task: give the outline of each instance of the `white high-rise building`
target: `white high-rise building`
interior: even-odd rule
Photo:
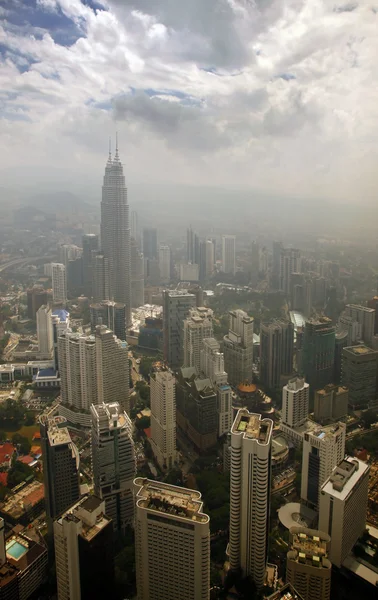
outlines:
[[[103,325],[96,327],[95,337],[96,343],[97,390],[98,398],[98,403],[119,403],[122,409],[129,415],[130,408],[129,373],[128,344],[124,341],[117,338],[110,329]]]
[[[271,457],[271,446],[273,423],[270,419],[262,419],[260,414],[251,413],[246,409],[240,409],[237,414],[231,430],[231,476],[230,499],[230,529],[229,550],[230,566],[232,570],[241,569],[243,577],[250,576],[259,590],[264,586],[267,557],[267,545],[269,517]]]
[[[304,502],[318,508],[320,496],[321,487],[337,465],[343,458],[345,454],[346,427],[345,423],[340,422],[327,426],[320,426],[304,434],[303,442],[302,463],[301,498]]]
[[[225,369],[228,375],[228,380],[231,385],[236,386],[246,381],[251,382],[252,378],[253,360],[253,318],[248,316],[243,310],[237,309],[229,312],[230,325],[229,326],[229,333],[224,337],[223,346]]]
[[[66,303],[67,299],[67,289],[66,268],[64,264],[58,263],[51,263],[52,275],[52,283],[53,301],[56,303]]]
[[[370,466],[358,459],[346,456],[342,461],[333,471],[329,478],[324,483],[321,489],[319,508],[319,528],[329,534],[331,538],[331,546],[329,554],[329,558],[336,567],[340,568],[366,527],[366,519],[368,500],[368,489]]]
[[[53,342],[54,365],[57,372],[59,368],[58,341],[60,336],[67,331],[70,327],[70,316],[69,312],[64,309],[57,309],[52,312]]]
[[[36,315],[37,333],[39,354],[46,358],[51,358],[53,355],[53,347],[54,349],[53,338],[52,311],[48,306],[44,305],[38,309]]]
[[[134,445],[132,437],[132,424],[130,419],[117,402],[107,404],[91,405],[92,421],[92,457],[95,494],[105,501],[105,512],[113,522],[114,531],[120,531],[133,524],[134,512],[133,483],[136,472]]]
[[[201,372],[208,377],[216,389],[217,395],[218,431],[219,437],[230,432],[232,424],[232,390],[228,383],[228,379],[227,374],[224,369],[224,360],[223,353],[220,352],[220,343],[214,338],[204,338],[201,353]]]
[[[309,384],[307,384],[303,378],[296,377],[292,379],[283,387],[282,400],[282,423],[293,428],[301,426],[305,422],[308,417],[309,411]]]
[[[171,368],[176,369],[182,366],[183,360],[183,326],[184,320],[188,317],[190,309],[196,307],[196,296],[183,290],[167,290],[163,292],[163,333],[164,355],[165,360]]]
[[[165,245],[160,245],[159,250],[159,265],[160,277],[161,281],[165,283],[169,283],[171,276],[171,251],[169,246]]]
[[[374,334],[375,322],[375,309],[359,305],[351,304],[347,304],[345,308],[345,316],[350,317],[361,325],[361,335],[363,340],[367,345],[371,345]]]
[[[172,372],[162,363],[156,363],[153,366],[150,381],[151,427],[151,444],[154,455],[160,467],[171,469],[176,461],[176,381]]]
[[[211,309],[203,307],[198,307],[195,309],[190,310],[188,318],[184,322],[184,337],[183,348],[184,360],[183,367],[196,367],[198,372],[200,369],[200,364],[202,345],[203,339],[213,337],[213,323],[212,325],[213,312]]]
[[[280,255],[280,290],[282,290],[288,295],[290,294],[291,276],[294,273],[301,273],[301,262],[300,251],[297,249],[290,248],[288,249],[282,249]]]
[[[126,304],[126,324],[131,326],[131,267],[129,207],[127,197],[127,191],[122,163],[120,162],[117,142],[115,155],[113,161],[110,152],[106,166],[102,191],[101,214],[101,239],[102,249],[109,262],[109,299]],[[106,299],[100,297],[100,301]]]
[[[210,540],[209,517],[202,512],[203,508],[200,492],[138,477],[135,481],[136,512],[135,521],[136,572],[138,600],[208,600],[210,596]]]
[[[236,256],[235,251],[236,237],[233,235],[222,235],[222,272],[234,274],[236,271]]]
[[[144,303],[144,259],[143,255],[140,251],[137,243],[135,239],[131,237],[131,304],[133,308],[141,307]]]
[[[62,264],[67,268],[69,261],[74,260],[82,256],[83,249],[75,245],[71,244],[64,244],[58,246],[57,251],[58,249],[58,261]]]
[[[72,405],[79,410],[83,409],[89,411],[91,404],[96,403],[97,401],[96,349],[94,336],[81,334],[70,331],[65,331],[58,339],[59,370],[61,379],[61,396],[63,404]]]

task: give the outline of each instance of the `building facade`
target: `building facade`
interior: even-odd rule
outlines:
[[[136,308],[144,304],[144,259],[143,255],[140,251],[136,241],[132,236],[131,241],[131,307]]]
[[[243,382],[252,381],[253,359],[253,318],[249,317],[247,313],[239,309],[229,311],[229,331],[223,340],[223,349],[225,369],[228,375],[228,380],[231,385],[236,386]]]
[[[220,343],[214,338],[204,338],[202,345],[200,367],[201,373],[208,377],[216,389],[217,399],[218,429],[218,438],[230,432],[232,424],[232,390],[228,382],[228,376],[224,368],[224,357],[220,350]]]
[[[323,389],[315,391],[314,400],[314,418],[317,423],[324,423],[334,421],[345,418],[348,413],[348,403],[349,393],[348,388],[342,386],[330,384]]]
[[[84,289],[84,293],[87,298],[91,299],[93,295],[93,269],[94,253],[98,252],[99,248],[99,240],[98,235],[94,234],[84,234],[82,238],[83,251],[82,258],[83,281]]]
[[[103,302],[90,305],[90,311],[91,329],[94,334],[97,326],[100,325],[104,325],[110,329],[119,340],[126,341],[126,304],[118,303],[108,300]]]
[[[96,252],[93,257],[92,266],[92,294],[94,302],[100,302],[109,300],[110,296],[109,283],[109,259],[105,256],[103,252]]]
[[[233,235],[222,235],[222,271],[226,273],[235,274],[236,270],[236,237]]]
[[[179,368],[183,363],[184,320],[188,317],[190,309],[196,307],[196,296],[185,291],[163,291],[163,335],[164,357],[165,362],[173,369]]]
[[[159,465],[163,469],[172,469],[176,460],[176,381],[172,372],[162,363],[155,363],[152,368],[150,379],[151,430],[151,446],[155,457]]]
[[[97,387],[97,392],[98,404],[118,403],[124,411],[128,414],[130,413],[130,392],[128,346],[126,342],[117,338],[110,329],[103,325],[96,327],[95,337],[96,353]]]
[[[309,411],[309,386],[302,377],[292,378],[283,388],[282,399],[282,422],[286,425],[293,428],[297,427],[303,424],[308,417]]]
[[[276,389],[281,386],[281,375],[291,375],[293,371],[294,341],[294,327],[291,321],[287,321],[280,319],[274,319],[265,323],[261,323],[260,330],[260,378],[264,385],[269,389]]]
[[[169,283],[171,278],[171,251],[169,245],[159,245],[159,264],[160,278],[163,283]]]
[[[67,285],[66,268],[64,264],[58,263],[52,263],[51,267],[52,269],[52,284],[53,302],[58,303],[65,304],[67,301]]]
[[[53,336],[52,313],[51,308],[43,304],[38,310],[36,314],[37,335],[38,341],[38,346],[39,354],[48,359],[52,358],[54,349]]]
[[[213,326],[212,322],[213,312],[212,310],[204,307],[198,307],[198,308],[190,310],[187,319],[184,320],[183,327],[184,328],[183,332],[184,336],[183,341],[183,367],[196,367],[199,372],[200,369],[200,361],[201,357],[202,343],[205,338],[211,338],[213,335]]]
[[[375,328],[375,309],[359,305],[351,304],[347,304],[345,310],[345,315],[352,318],[352,319],[360,324],[361,328],[361,335],[362,339],[367,345],[371,345],[374,334]]]
[[[333,382],[335,349],[335,329],[330,319],[325,317],[317,320],[310,320],[306,322],[304,332],[302,370],[307,382],[310,386],[310,391],[312,396],[316,390],[322,389],[327,385]]]
[[[349,392],[348,403],[353,409],[358,408],[366,408],[376,405],[377,390],[378,352],[362,344],[357,346],[345,347],[342,351],[342,365],[341,380],[343,385],[348,388]]]
[[[291,295],[290,294],[291,280],[291,275],[294,273],[301,273],[301,262],[300,251],[297,249],[291,249],[293,248],[286,249],[282,248],[280,251],[280,271],[279,275],[280,279],[280,290],[284,291],[287,296]]]
[[[74,406],[78,410],[89,410],[92,403],[97,402],[97,373],[95,336],[91,335],[87,335],[65,331],[58,339],[59,370],[61,381],[61,396],[63,404]]]

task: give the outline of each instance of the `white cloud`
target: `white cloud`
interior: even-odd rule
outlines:
[[[8,14],[0,30],[0,43],[7,49],[0,65],[0,146],[4,168],[28,163],[36,168],[64,164],[70,174],[81,170],[86,177],[101,177],[107,136],[118,125],[131,180],[158,180],[244,186],[310,197],[320,195],[352,199],[377,193],[378,182],[376,178],[378,109],[376,98],[378,82],[375,60],[378,50],[377,26],[378,15],[367,0],[352,5],[319,0],[193,0],[185,3],[174,0],[104,0],[93,9],[79,0],[39,0],[39,28],[19,28]],[[76,38],[75,43],[66,43],[44,17],[44,13],[71,25],[66,39]]]

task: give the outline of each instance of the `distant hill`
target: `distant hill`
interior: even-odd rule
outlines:
[[[80,213],[93,210],[92,206],[79,198],[79,197],[72,193],[67,191],[57,191],[59,192],[42,193],[33,195],[29,197],[23,198],[23,204],[40,210],[44,212],[58,214],[75,212]]]

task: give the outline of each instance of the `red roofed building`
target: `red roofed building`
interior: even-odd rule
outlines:
[[[15,449],[12,443],[7,442],[3,444],[0,444],[0,466],[3,467],[10,468],[13,454],[14,454],[15,450]]]
[[[27,456],[23,456],[19,458],[18,457],[18,461],[22,462],[24,464],[29,465],[35,461],[35,458],[29,455],[25,455]]]
[[[144,433],[149,440],[151,437],[151,427],[144,429]]]
[[[6,472],[0,472],[0,485],[3,485],[5,488],[7,485],[8,473]]]

